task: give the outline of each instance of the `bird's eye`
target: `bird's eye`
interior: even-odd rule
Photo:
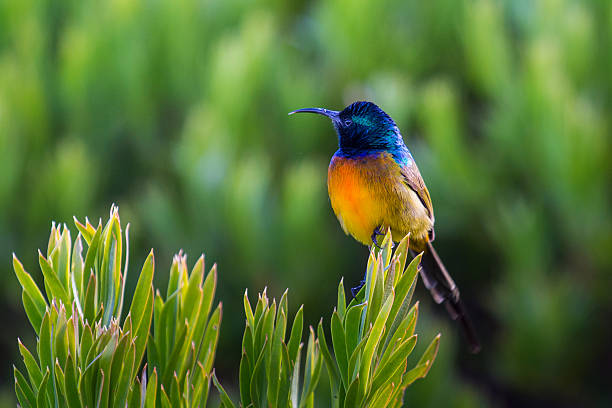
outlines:
[[[344,121],[344,125],[347,127],[351,125],[352,124],[352,120],[350,119],[345,119]]]

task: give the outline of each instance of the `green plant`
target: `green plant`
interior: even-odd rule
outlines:
[[[242,346],[242,357],[240,367],[240,399],[242,407],[314,407],[314,390],[317,386],[323,362],[327,368],[332,394],[332,407],[400,407],[407,387],[417,379],[425,377],[432,365],[438,350],[440,335],[436,336],[415,366],[409,370],[407,360],[418,339],[414,333],[418,312],[418,304],[410,305],[417,278],[418,256],[406,267],[408,251],[408,237],[403,239],[393,254],[390,234],[388,231],[379,253],[372,252],[369,258],[365,285],[347,307],[343,281],[338,285],[338,302],[331,319],[331,349],[327,344],[322,318],[316,331],[310,326],[302,383],[300,388],[301,340],[303,321],[303,307],[296,313],[288,340],[286,335],[287,321],[287,291],[283,294],[277,308],[275,299],[270,303],[265,290],[259,295],[254,313],[246,292],[244,298],[246,324]],[[236,407],[217,380],[213,378],[223,397],[222,402],[227,407]]]
[[[187,273],[185,256],[179,253],[172,264],[166,302],[153,292],[154,257],[152,251],[144,262],[127,316],[122,319],[126,277],[128,270],[128,226],[125,233],[126,252],[124,258],[122,232],[117,207],[113,206],[106,226],[99,222],[96,228],[86,220],[84,225],[75,220],[79,235],[72,246],[69,228],[52,225],[46,258],[39,251],[39,261],[44,280],[46,298],[15,256],[12,263],[22,288],[22,299],[28,317],[37,335],[36,358],[20,341],[19,348],[25,364],[27,377],[14,367],[16,395],[22,407],[64,406],[73,407],[161,406],[170,407],[206,406],[221,314],[220,304],[209,319],[216,282],[216,270],[214,266],[204,281],[204,258],[199,259],[189,277]],[[140,376],[146,350],[147,360]],[[88,248],[83,253],[83,240]],[[155,324],[151,333],[151,321]]]
[[[14,270],[22,287],[23,306],[37,336],[36,353],[32,353],[19,341],[19,347],[25,366],[25,374],[15,366],[15,390],[21,407],[191,407],[207,405],[211,379],[219,392],[222,406],[235,406],[214,374],[213,367],[222,313],[221,303],[213,310],[217,278],[216,265],[206,275],[203,255],[189,274],[185,255],[181,252],[174,257],[165,297],[153,288],[154,262],[153,251],[145,260],[129,310],[122,316],[128,267],[128,226],[125,231],[125,246],[117,207],[113,206],[107,224],[74,221],[79,233],[73,244],[68,227],[53,224],[46,255],[39,253],[39,261],[44,280],[44,295],[17,258],[13,257]],[[388,233],[381,250],[369,257],[366,285],[347,306],[343,283],[338,286],[338,303],[331,320],[331,348],[327,343],[321,319],[316,331],[310,326],[304,361],[302,357],[303,306],[295,315],[288,338],[288,295],[284,293],[279,303],[270,302],[264,289],[253,309],[245,291],[244,302],[246,321],[239,375],[240,400],[243,407],[313,407],[322,367],[327,368],[334,407],[375,407],[400,406],[406,386],[426,375],[437,353],[439,334],[433,341],[414,368],[408,369],[407,359],[416,342],[415,327],[419,305],[410,306],[417,275],[418,256],[406,267],[408,239],[404,239],[392,255],[392,244]]]

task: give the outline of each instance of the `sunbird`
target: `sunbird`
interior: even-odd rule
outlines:
[[[333,210],[343,230],[365,245],[378,245],[378,239],[389,227],[395,243],[410,233],[409,245],[413,258],[418,253],[423,253],[419,270],[420,276],[436,303],[445,305],[452,319],[460,322],[472,352],[480,351],[480,343],[459,295],[458,287],[450,276],[432,244],[434,237],[434,216],[431,198],[418,168],[394,120],[373,102],[358,101],[351,104],[341,111],[337,111],[321,108],[302,108],[289,113],[314,113],[330,118],[338,136],[339,148],[332,157],[328,170],[328,192]]]

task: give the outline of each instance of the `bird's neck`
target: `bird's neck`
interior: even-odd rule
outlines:
[[[337,156],[354,159],[362,158],[367,156],[376,155],[383,153],[386,153],[392,156],[399,165],[404,165],[412,157],[407,147],[402,142],[401,145],[391,146],[342,146],[342,144],[336,154]]]

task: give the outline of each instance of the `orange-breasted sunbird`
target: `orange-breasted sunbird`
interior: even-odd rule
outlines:
[[[378,237],[389,227],[395,243],[410,233],[410,249],[413,255],[423,252],[419,270],[424,284],[437,304],[444,304],[452,318],[459,321],[473,352],[479,351],[480,344],[459,295],[459,290],[432,245],[434,238],[434,215],[431,198],[418,168],[396,124],[390,116],[372,102],[359,101],[351,104],[341,111],[337,111],[320,108],[305,108],[294,111],[289,114],[305,112],[319,114],[330,118],[337,133],[339,148],[332,157],[328,170],[328,192],[332,207],[344,231],[365,245],[378,245]]]

